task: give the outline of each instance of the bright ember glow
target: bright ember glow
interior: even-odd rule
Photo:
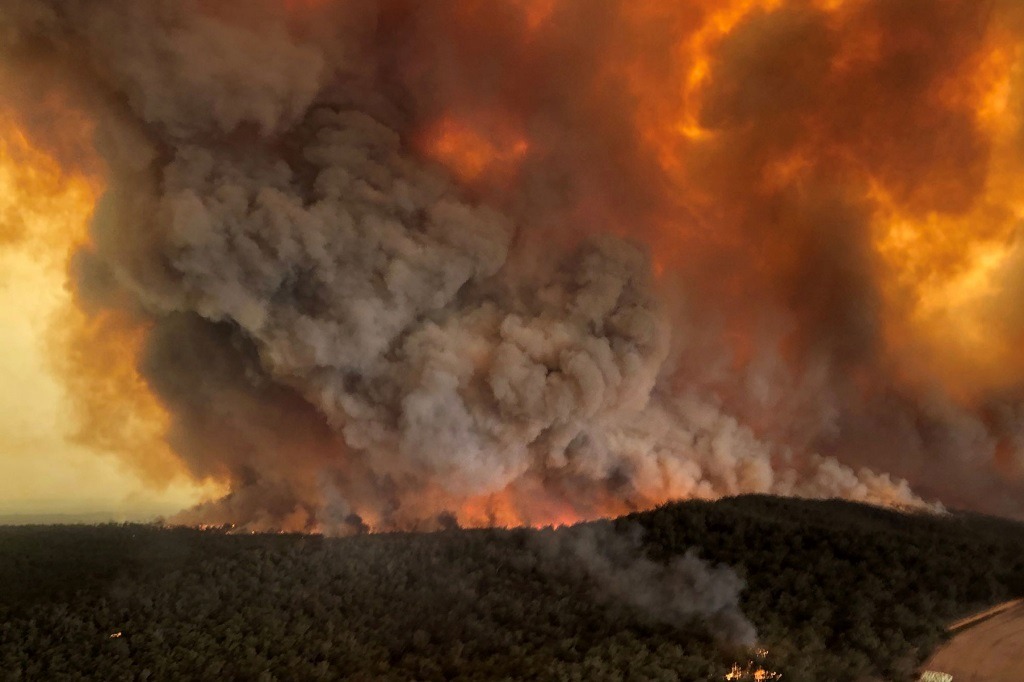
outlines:
[[[445,117],[427,129],[424,145],[426,155],[445,165],[463,182],[469,184],[484,180],[507,177],[515,171],[518,163],[526,156],[531,146],[525,137],[504,130],[490,131],[476,129],[470,124],[452,117]]]
[[[732,350],[733,372],[750,372],[766,341],[750,322],[763,314],[751,300],[751,292],[770,292],[811,310],[797,310],[778,343],[783,357],[801,367],[801,346],[824,330],[800,329],[802,316],[827,319],[841,300],[826,300],[821,292],[791,288],[815,257],[837,288],[862,287],[871,296],[880,344],[877,362],[890,375],[878,384],[943,392],[965,409],[973,409],[997,391],[1014,390],[1024,378],[1024,316],[1017,313],[1024,295],[1024,201],[1024,165],[1020,160],[1023,41],[1014,18],[950,7],[950,15],[978,23],[968,41],[890,6],[827,0],[802,5],[782,0],[735,0],[731,2],[632,2],[619,7],[618,31],[593,79],[593,87],[573,91],[596,121],[624,101],[608,93],[626,92],[639,149],[615,159],[625,175],[643,173],[653,195],[647,230],[637,230],[632,212],[607,222],[651,246],[653,272],[666,288],[695,277],[716,306]],[[486,173],[516,165],[513,150],[537,148],[527,135],[510,142],[448,116],[427,129],[427,153],[471,187]],[[573,2],[523,3],[531,29],[521,34],[524,47],[576,14]],[[846,263],[829,251],[844,239],[842,221],[864,224],[849,247],[864,250],[857,265],[871,282],[844,283]],[[465,516],[527,520],[508,491],[464,507]],[[585,193],[576,209],[589,219],[613,215],[619,208],[611,199]],[[576,168],[582,187],[602,171],[583,165]],[[849,211],[830,235],[833,210]],[[702,270],[714,261],[722,264],[710,279]],[[668,489],[666,497],[693,493]],[[771,421],[754,411],[748,419]],[[467,38],[466,55],[477,49]],[[605,513],[618,512],[613,500]],[[522,117],[514,108],[504,115]]]
[[[37,79],[90,112],[85,125],[61,103],[20,104],[23,126],[4,120],[9,196],[0,234],[29,281],[30,256],[48,264],[17,299],[67,286],[23,345],[46,348],[45,363],[68,391],[69,430],[76,442],[113,453],[153,486],[185,476],[223,479],[232,494],[189,513],[196,523],[330,532],[465,525],[547,525],[618,514],[679,498],[708,498],[751,492],[849,499],[928,508],[932,501],[1024,516],[1024,199],[1024,4],[853,0],[534,0],[353,3],[322,0],[145,4],[128,14],[106,3],[45,4],[47,18],[19,0],[0,25],[17,47],[0,46],[13,65],[55,45]],[[87,139],[98,128],[95,164],[76,163],[65,139]],[[90,66],[85,73],[66,63],[69,52]],[[96,201],[101,219],[85,229]]]

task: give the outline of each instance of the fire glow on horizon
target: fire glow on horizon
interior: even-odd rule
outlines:
[[[0,233],[3,243],[52,264],[50,284],[72,287],[44,341],[54,370],[72,396],[76,441],[114,454],[156,487],[183,475],[233,492],[182,517],[199,523],[336,532],[364,528],[429,527],[445,512],[462,525],[558,524],[626,512],[673,499],[753,492],[846,497],[885,504],[925,505],[915,493],[1012,515],[1024,474],[1024,318],[1017,312],[1024,292],[1022,72],[1024,14],[1011,3],[903,4],[846,0],[622,1],[596,7],[581,0],[454,1],[427,8],[396,0],[354,9],[328,0],[264,0],[250,5],[150,2],[121,19],[40,0],[49,19],[19,1],[0,22],[30,45],[0,53],[15,73],[43,21],[77,26],[70,46],[90,56],[90,95],[75,103],[67,73],[46,84],[70,99],[0,101],[19,116],[0,119],[0,181],[8,191],[1,230],[23,224],[32,234]],[[157,59],[142,40],[103,44],[91,32],[108,20],[163,47]],[[66,148],[92,149],[97,127],[105,137],[88,164],[68,162]],[[49,197],[60,197],[30,221],[15,216]],[[273,69],[258,72],[251,64],[273,53]],[[951,482],[981,470],[966,488]]]

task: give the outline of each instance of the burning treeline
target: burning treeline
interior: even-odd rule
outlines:
[[[645,507],[673,498],[757,491],[916,505],[924,498],[1020,516],[1024,455],[1022,199],[1021,55],[1024,9],[1016,1],[790,1],[524,0],[447,2],[308,0],[7,0],[0,11],[5,139],[22,139],[59,161],[67,177],[93,177],[105,189],[69,266],[79,312],[61,331],[57,365],[80,392],[84,436],[114,442],[129,424],[125,459],[159,479],[174,461],[192,477],[224,481],[232,493],[181,518],[253,528],[346,530],[463,524],[564,522]]]

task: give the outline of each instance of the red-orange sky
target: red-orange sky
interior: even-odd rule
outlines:
[[[428,527],[445,511],[467,524],[564,522],[650,506],[677,497],[772,492],[913,505],[939,503],[1024,515],[1024,398],[1021,120],[1022,8],[1010,0],[835,0],[633,1],[539,0],[408,2],[150,0],[93,7],[21,0],[0,12],[0,85],[1,240],[9,274],[4,288],[8,387],[0,441],[12,500],[125,498],[186,504],[216,490],[234,493],[183,518],[289,528]],[[52,495],[38,461],[51,471],[87,470],[91,484]],[[33,460],[19,437],[46,431],[45,460]]]

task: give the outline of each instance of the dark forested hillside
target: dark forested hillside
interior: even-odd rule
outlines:
[[[963,514],[939,516],[903,513],[841,501],[815,501],[763,496],[745,496],[718,501],[675,504],[628,517],[644,526],[651,553],[662,558],[697,544],[706,559],[731,565],[748,581],[741,604],[788,680],[855,680],[874,677],[890,680],[906,679],[919,661],[941,640],[946,623],[967,612],[1007,598],[1024,595],[1024,526],[1001,519]]]
[[[411,679],[722,680],[733,662],[749,659],[748,625],[735,608],[738,583],[728,566],[747,584],[737,603],[769,653],[763,663],[789,680],[904,680],[941,637],[944,623],[970,609],[1024,593],[1024,526],[987,517],[909,515],[855,504],[751,496],[711,502],[683,502],[610,522],[554,531],[457,529],[431,534],[368,535],[339,539],[293,535],[248,535],[136,525],[0,527],[0,679],[178,680]]]

